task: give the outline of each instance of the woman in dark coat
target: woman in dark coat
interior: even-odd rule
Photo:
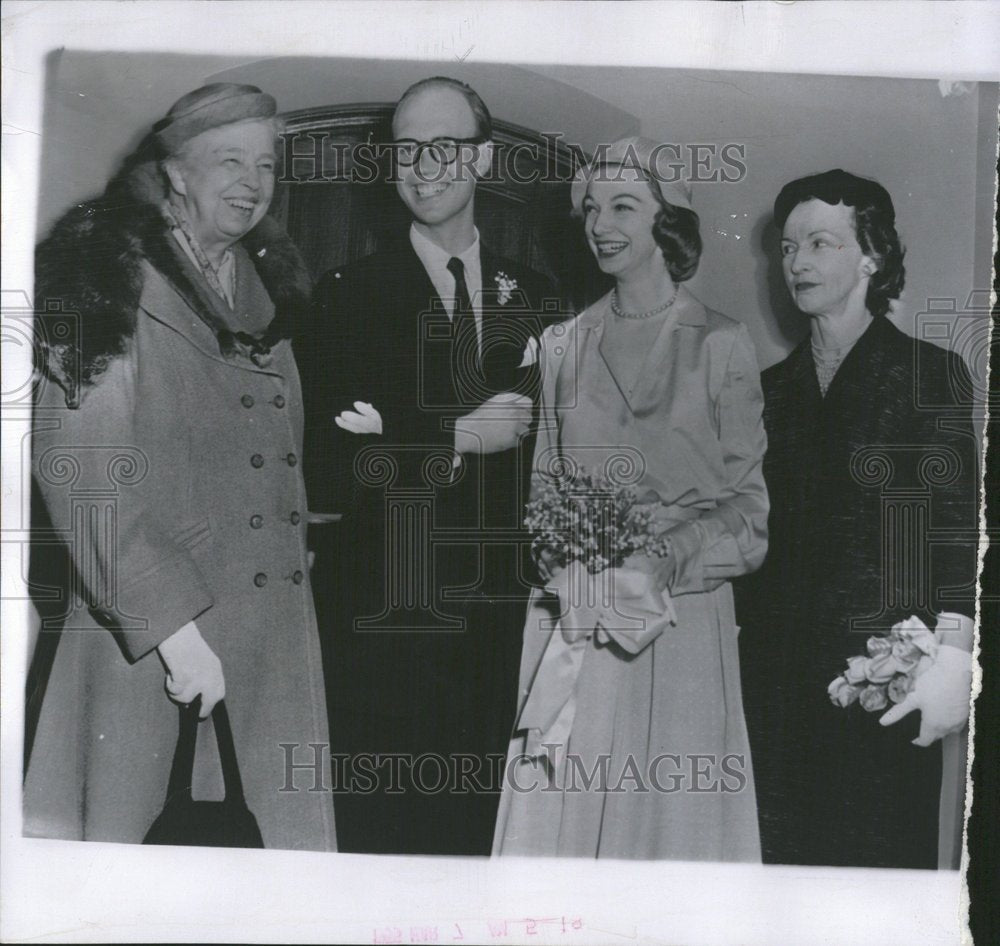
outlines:
[[[59,635],[28,764],[24,793],[26,835],[139,843],[163,804],[178,731],[178,705],[200,698],[203,717],[224,694],[247,798],[268,847],[332,850],[335,844],[331,796],[298,772],[291,792],[284,744],[296,745],[294,762],[312,761],[311,744],[328,745],[322,672],[305,546],[306,500],[299,460],[303,426],[299,381],[290,341],[311,289],[300,255],[266,213],[275,186],[275,101],[255,87],[219,83],[188,94],[155,127],[150,151],[141,150],[101,198],[71,209],[37,250],[37,305],[78,326],[68,338],[51,331],[36,408],[34,474],[51,520],[68,544],[73,562],[64,616],[41,632]],[[222,778],[211,726],[202,726],[194,772],[194,798],[219,798]]]
[[[932,868],[938,864],[938,809],[942,770],[941,735],[961,729],[968,711],[976,571],[977,472],[969,374],[960,356],[904,334],[887,318],[890,300],[898,298],[905,275],[891,196],[876,182],[836,170],[787,184],[775,202],[785,279],[799,309],[810,318],[810,337],[762,376],[768,448],[763,468],[771,501],[769,555],[760,573],[743,580],[738,590],[742,674],[757,787],[764,861],[850,866]],[[858,705],[833,706],[826,690],[851,656],[865,654],[867,637],[882,634],[913,614],[939,634],[941,657],[906,703],[881,719]],[[890,725],[914,707],[923,711],[898,724]]]

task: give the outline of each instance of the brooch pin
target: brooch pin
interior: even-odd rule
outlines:
[[[494,278],[498,292],[497,300],[499,305],[504,306],[510,301],[513,291],[517,290],[518,286],[516,279],[507,276],[505,272],[499,271]]]

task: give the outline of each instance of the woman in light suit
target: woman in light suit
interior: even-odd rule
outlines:
[[[603,271],[615,277],[615,288],[576,319],[545,331],[540,356],[544,391],[534,470],[585,469],[635,485],[641,503],[655,503],[658,529],[670,539],[666,556],[628,558],[624,565],[648,573],[656,591],[666,591],[663,616],[629,632],[606,620],[596,631],[567,628],[556,596],[539,588],[529,604],[522,654],[518,717],[508,755],[493,853],[600,857],[754,861],[760,858],[754,789],[740,690],[735,618],[729,579],[756,569],[765,556],[768,501],[761,469],[765,446],[759,373],[748,331],[739,322],[703,306],[682,284],[697,268],[702,246],[688,188],[656,168],[656,145],[647,139],[624,139],[577,177],[572,189],[574,212],[582,217],[589,245]],[[539,565],[551,577],[551,561]]]

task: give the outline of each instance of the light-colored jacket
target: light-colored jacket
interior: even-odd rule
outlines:
[[[248,805],[258,819],[266,847],[332,850],[335,845],[331,794],[305,791],[313,785],[311,773],[295,772],[293,792],[284,744],[294,744],[294,762],[312,761],[309,743],[328,744],[323,677],[305,543],[307,504],[300,462],[303,418],[298,374],[288,339],[279,341],[260,366],[242,354],[222,355],[217,335],[197,314],[188,291],[211,292],[194,277],[184,290],[144,258],[134,329],[94,383],[85,386],[79,408],[68,410],[62,388],[45,379],[37,400],[33,471],[56,533],[51,538],[67,542],[75,571],[64,607],[43,626],[39,653],[59,635],[25,782],[25,832],[33,836],[139,842],[163,804],[178,730],[178,709],[166,698],[156,646],[192,619],[222,663],[229,712]],[[255,324],[267,324],[275,309],[247,253],[237,245],[237,312]],[[195,797],[221,797],[219,765],[209,724],[202,725],[195,771]],[[93,265],[84,246],[77,266]]]
[[[732,594],[728,579],[758,568],[766,553],[768,500],[761,467],[766,443],[761,417],[763,403],[754,349],[745,326],[704,306],[681,286],[673,311],[647,354],[634,391],[622,390],[598,348],[610,306],[607,296],[572,321],[546,330],[541,344],[542,406],[534,469],[546,472],[580,466],[633,481],[641,499],[658,499],[665,507],[660,518],[671,539],[676,564],[668,585],[678,620],[645,636],[629,652],[593,634],[573,684],[574,713],[567,751],[590,771],[603,754],[609,758],[612,773],[634,762],[641,769],[660,756],[714,755],[716,775],[724,756],[738,757],[742,782],[736,792],[524,792],[505,783],[495,840],[495,853],[757,861],[760,855],[749,748],[743,718]],[[537,680],[553,677],[538,671],[559,629],[557,600],[541,591],[534,592],[525,622],[518,700],[521,714]],[[515,729],[508,756],[508,771],[531,741]]]

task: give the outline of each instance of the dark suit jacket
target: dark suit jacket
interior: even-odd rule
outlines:
[[[843,361],[825,397],[820,394],[809,339],[762,375],[768,443],[764,471],[771,503],[768,558],[759,572],[736,583],[745,704],[754,761],[766,861],[908,867],[936,867],[937,812],[941,748],[913,748],[919,713],[887,729],[857,704],[845,710],[830,705],[825,686],[845,668],[847,657],[865,653],[867,636],[887,633],[893,624],[916,613],[933,629],[936,611],[975,614],[977,463],[970,400],[972,388],[965,364],[957,355],[903,334],[887,318],[877,318]]]
[[[453,419],[474,409],[491,394],[516,389],[533,395],[537,371],[518,371],[527,339],[560,317],[559,300],[547,279],[516,263],[482,250],[484,336],[489,338],[483,377],[457,391],[451,376],[450,353],[453,330],[444,306],[407,238],[394,247],[322,276],[314,294],[316,326],[307,350],[296,351],[309,371],[307,403],[311,424],[308,477],[312,510],[348,512],[363,490],[353,467],[358,454],[375,440],[346,433],[334,424],[333,417],[359,399],[373,403],[382,415],[383,431],[378,443],[423,450],[419,460],[403,456],[402,479],[415,486],[423,479],[419,467],[430,451],[451,449]],[[502,272],[518,284],[503,304],[493,277]],[[438,499],[454,494],[449,488]]]
[[[322,278],[315,293],[316,329],[300,357],[308,415],[305,466],[311,511],[343,512],[342,522],[313,528],[318,556],[314,571],[322,623],[329,637],[330,704],[335,734],[345,752],[470,753],[479,758],[505,750],[515,706],[522,620],[532,578],[525,565],[528,536],[521,527],[533,437],[516,450],[466,459],[452,475],[453,422],[494,393],[515,389],[536,394],[538,368],[520,369],[526,341],[562,315],[553,289],[542,276],[482,248],[484,369],[470,391],[454,383],[451,359],[453,327],[420,261],[406,238],[391,252],[380,252]],[[488,797],[478,844],[434,847],[440,834],[462,835],[463,828],[438,822],[432,837],[399,836],[359,849],[488,854],[493,802]],[[358,400],[373,403],[383,419],[382,436],[351,435],[334,425],[334,417]],[[495,276],[501,272],[517,284],[501,305]],[[381,812],[364,818],[391,821],[394,815]],[[410,811],[399,817],[418,822],[423,815]],[[448,812],[458,810],[452,795]]]

